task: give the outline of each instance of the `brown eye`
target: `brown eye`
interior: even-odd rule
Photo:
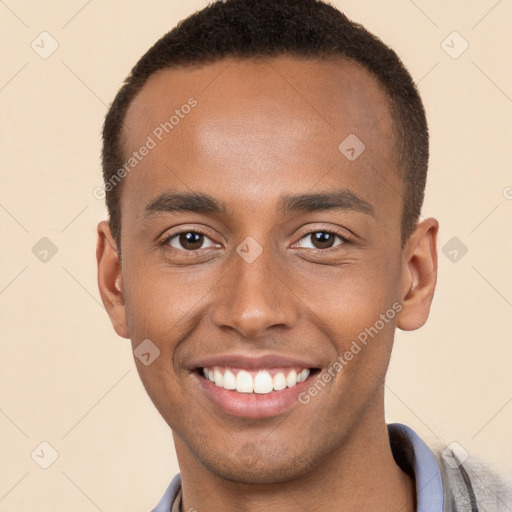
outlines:
[[[185,232],[178,233],[167,238],[164,243],[169,245],[174,248],[180,250],[184,250],[191,251],[206,248],[202,246],[206,242],[210,242],[210,245],[207,245],[207,247],[211,247],[214,245],[209,238],[205,235],[201,233],[192,231],[183,231]]]
[[[340,235],[327,231],[317,231],[315,232],[309,233],[302,238],[301,241],[300,246],[303,247],[315,249],[328,249],[336,246],[347,241]],[[303,241],[309,242],[310,245],[305,245]],[[341,241],[335,244],[336,238]]]

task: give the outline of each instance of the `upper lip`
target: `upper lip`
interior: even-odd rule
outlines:
[[[270,368],[290,367],[293,368],[320,368],[317,363],[300,358],[288,357],[277,354],[269,354],[258,356],[247,356],[226,354],[215,356],[207,357],[191,364],[189,368],[194,369],[207,367],[210,368],[216,366],[226,366],[251,370]]]

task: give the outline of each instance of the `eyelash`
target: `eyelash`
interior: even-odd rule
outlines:
[[[336,246],[323,249],[315,248],[316,249],[306,248],[311,250],[325,252],[331,249],[335,249],[341,245],[349,244],[353,242],[352,238],[333,229],[317,229],[305,233],[300,237],[299,241],[308,236],[310,236],[315,233],[324,233],[336,236],[343,242]],[[169,242],[182,234],[189,233],[199,234],[205,236],[206,238],[210,238],[204,231],[197,229],[189,229],[180,231],[168,236],[161,242],[160,246],[166,246],[173,250],[189,253],[193,253],[205,249],[197,249],[193,250],[179,249],[170,246]]]

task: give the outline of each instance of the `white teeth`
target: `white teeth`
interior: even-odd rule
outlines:
[[[216,366],[213,371],[214,373],[214,380],[216,385],[220,387],[223,387],[224,380],[224,376],[219,370]]]
[[[273,390],[273,379],[267,371],[259,371],[254,379],[254,392],[262,394],[269,393]]]
[[[298,373],[294,368],[286,372],[280,371],[273,376],[266,370],[259,370],[253,378],[250,372],[240,369],[236,374],[229,369],[215,367],[211,368],[203,368],[203,375],[218,386],[230,390],[235,390],[240,393],[250,393],[267,394],[273,391],[278,391],[295,386],[297,384],[307,379],[310,374],[310,369],[304,369]]]
[[[287,387],[292,387],[296,385],[297,383],[297,374],[295,370],[293,370],[289,372],[286,379]]]
[[[274,386],[273,385],[274,390],[281,390],[286,388],[286,378],[282,372],[278,372],[273,378]]]
[[[226,370],[224,374],[224,378],[223,387],[226,389],[230,390],[234,390],[236,387],[236,378],[234,374],[229,370]]]
[[[298,374],[297,378],[297,382],[301,382],[305,380],[309,375],[310,374],[310,370],[308,369],[304,369]]]
[[[253,381],[252,377],[250,373],[244,370],[240,370],[236,377],[236,391],[243,393],[253,393]]]

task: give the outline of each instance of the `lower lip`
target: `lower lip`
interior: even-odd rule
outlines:
[[[218,386],[211,381],[195,373],[195,378],[198,379],[200,387],[204,390],[208,397],[227,414],[239,417],[250,418],[265,418],[274,416],[285,412],[295,403],[300,404],[298,397],[301,392],[310,385],[312,379],[316,378],[316,372],[309,375],[307,379],[290,388],[286,388],[279,391],[273,391],[267,394],[249,393],[241,393],[232,390],[228,390]]]

